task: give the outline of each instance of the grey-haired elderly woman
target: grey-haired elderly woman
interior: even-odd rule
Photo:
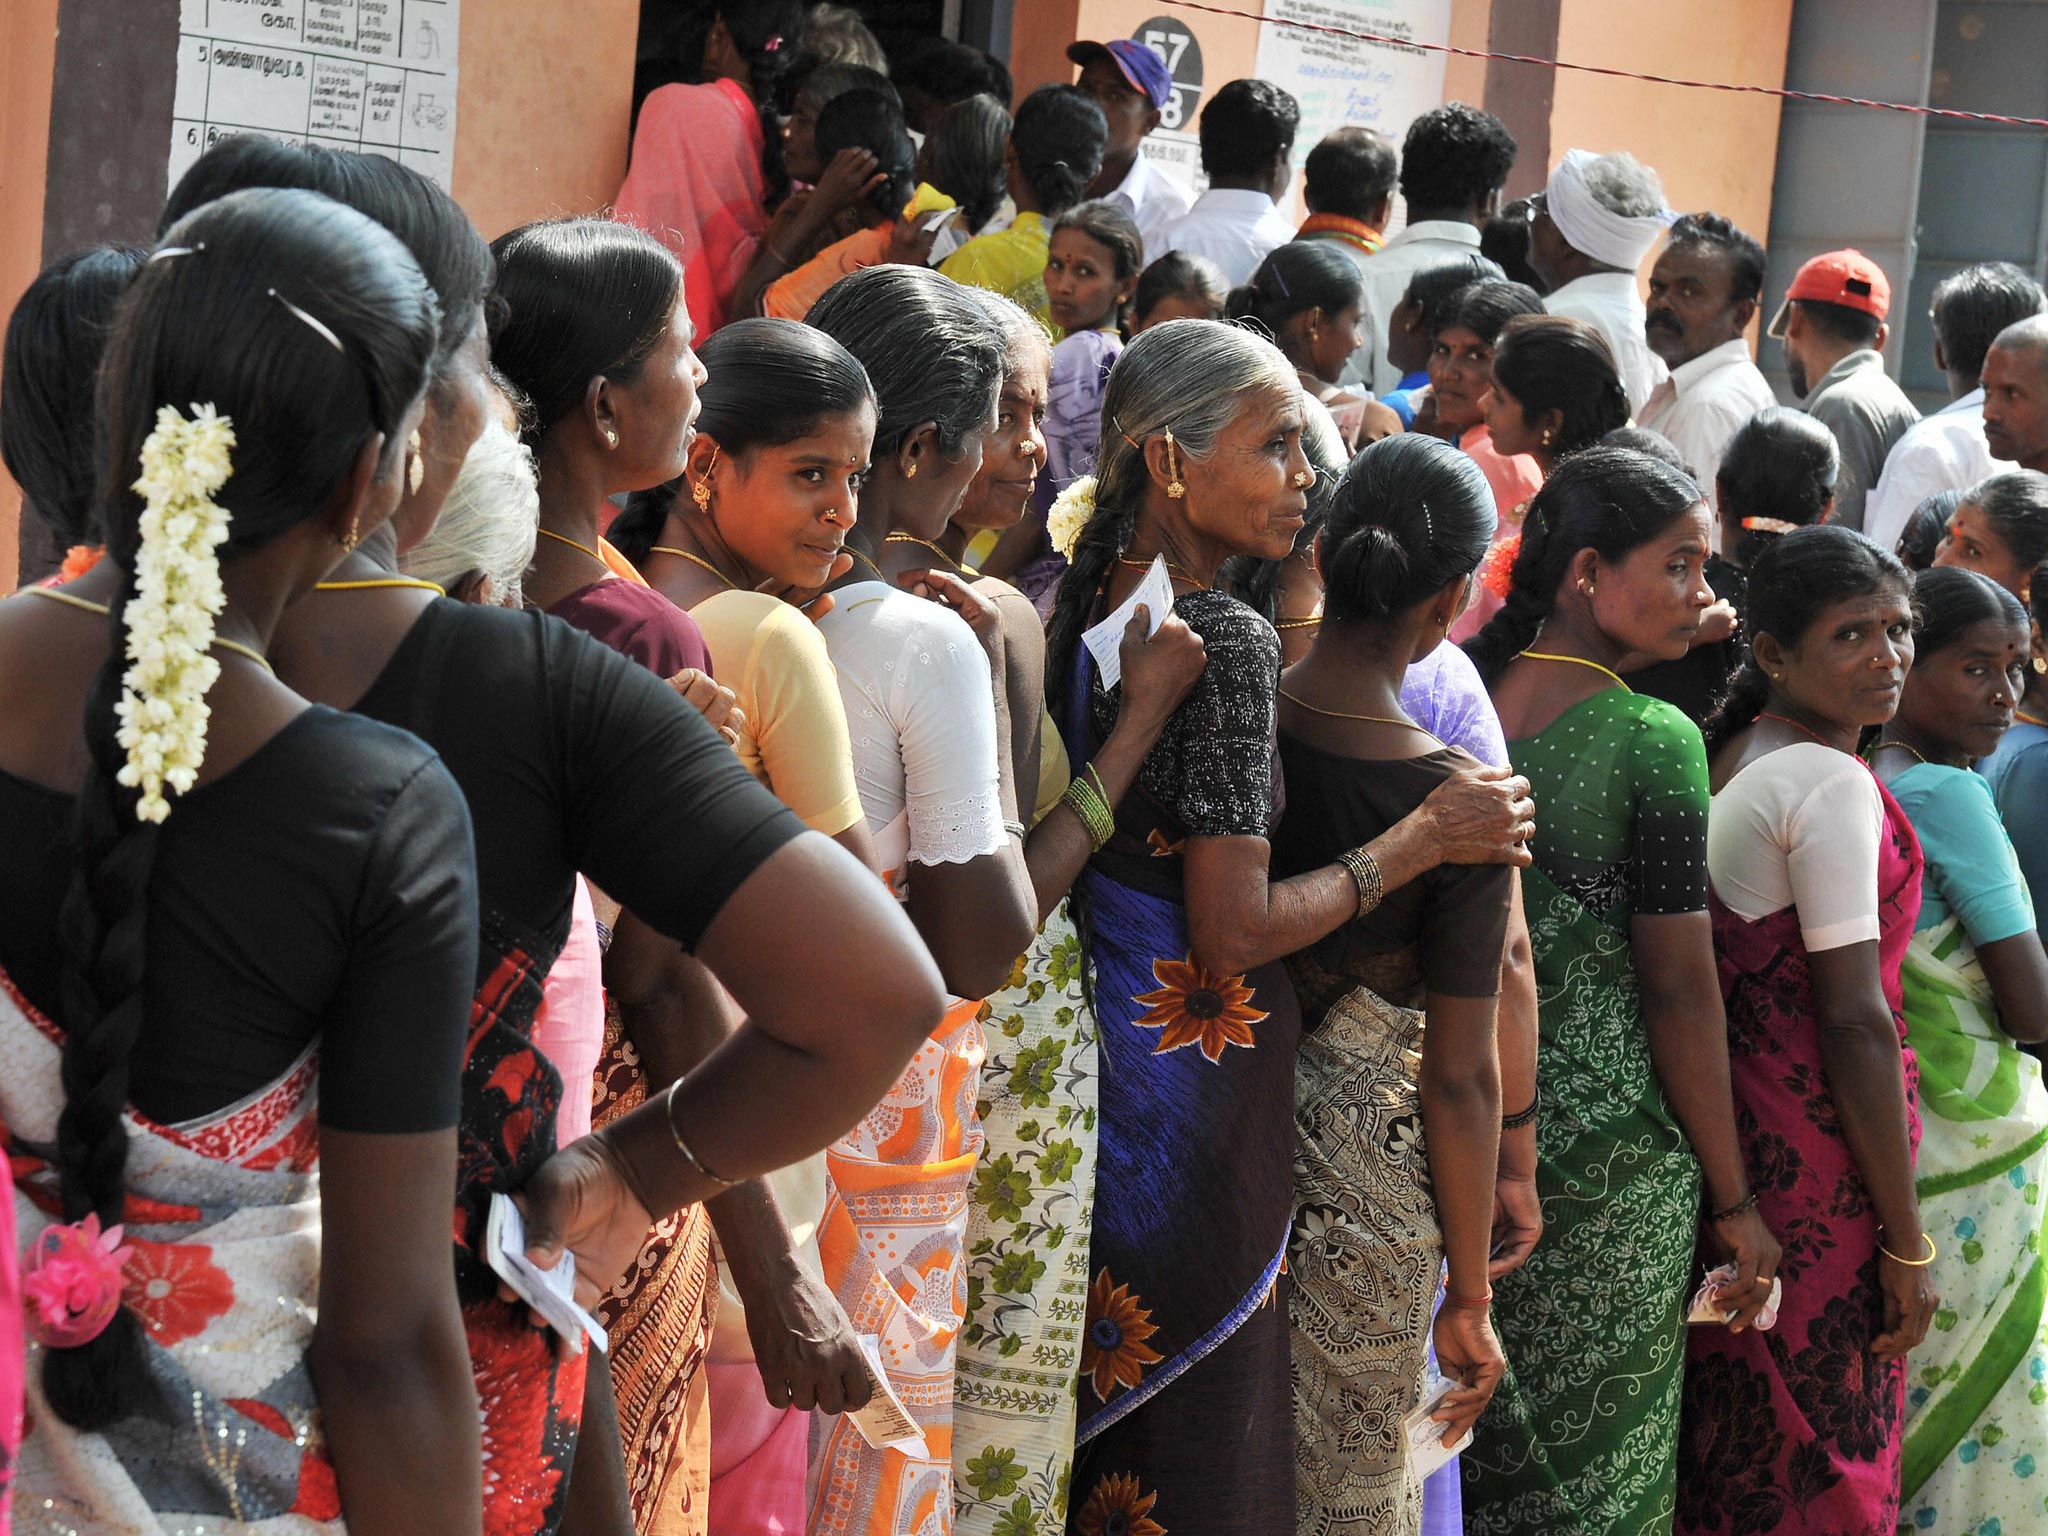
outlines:
[[[1282,962],[1375,905],[1382,895],[1444,862],[1521,862],[1533,812],[1524,782],[1497,768],[1458,772],[1405,820],[1331,864],[1276,883],[1270,876],[1268,839],[1276,813],[1274,739],[1281,651],[1273,627],[1255,611],[1212,587],[1219,565],[1232,554],[1277,559],[1291,551],[1315,474],[1303,452],[1304,401],[1294,369],[1272,345],[1239,328],[1189,319],[1147,330],[1120,356],[1106,389],[1098,476],[1050,625],[1047,688],[1076,773],[1072,795],[1089,798],[1087,764],[1117,718],[1121,696],[1105,686],[1080,635],[1128,595],[1157,557],[1165,562],[1176,614],[1203,638],[1208,664],[1118,806],[1088,805],[1098,849],[1075,887],[1085,965],[1101,1031],[1100,1128],[1073,1497],[1081,1530],[1162,1527],[1180,1536],[1293,1532],[1294,1480],[1287,1307],[1280,1291],[1291,1215],[1294,1073],[1301,1017]]]
[[[418,546],[400,555],[400,567],[407,576],[433,583],[451,597],[488,606],[520,607],[523,577],[534,556],[539,515],[538,487],[532,454],[519,439],[516,426],[494,418],[470,448],[435,525]]]

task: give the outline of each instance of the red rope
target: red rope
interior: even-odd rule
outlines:
[[[1403,49],[1435,52],[1483,60],[1507,62],[1673,86],[1890,111],[1912,115],[2027,128],[2048,129],[2048,119],[1959,110],[1777,87],[1697,80],[1545,58],[1416,41],[1393,36],[1249,13],[1195,0],[1163,0],[1175,8],[1340,37]]]

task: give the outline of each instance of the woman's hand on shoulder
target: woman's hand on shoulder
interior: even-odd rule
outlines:
[[[1140,604],[1128,622],[1119,646],[1122,671],[1122,703],[1118,721],[1129,715],[1152,731],[1160,728],[1194,689],[1208,663],[1203,640],[1181,618],[1169,612],[1155,632],[1148,635],[1149,621],[1147,606]]]
[[[1458,768],[1431,793],[1415,814],[1427,820],[1441,864],[1504,864],[1525,868],[1531,861],[1528,844],[1535,830],[1535,809],[1528,780],[1510,769],[1477,765]]]
[[[737,704],[734,690],[718,683],[708,674],[696,668],[685,668],[668,679],[669,685],[684,701],[700,712],[730,745],[736,746],[746,723],[744,713]]]
[[[913,595],[934,602],[955,612],[965,621],[994,661],[1001,658],[1003,650],[1003,630],[997,601],[954,574],[934,568],[901,571],[896,578],[897,584]]]

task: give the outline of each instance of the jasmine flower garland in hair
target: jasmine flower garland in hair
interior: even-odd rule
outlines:
[[[1083,532],[1094,513],[1098,479],[1093,474],[1078,478],[1059,494],[1048,511],[1046,524],[1048,536],[1055,550],[1070,562]]]
[[[230,419],[217,415],[212,405],[193,405],[189,421],[172,406],[163,406],[141,452],[141,474],[131,488],[145,499],[135,571],[135,594],[123,610],[128,665],[118,706],[118,742],[128,755],[117,782],[140,791],[136,811],[139,820],[160,824],[170,813],[164,790],[183,795],[192,788],[205,751],[209,708],[204,699],[221,672],[209,649],[214,639],[214,619],[226,605],[215,551],[229,536],[229,513],[212,499],[232,473],[230,453],[236,442]]]

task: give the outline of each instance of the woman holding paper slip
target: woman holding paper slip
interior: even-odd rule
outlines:
[[[1299,1531],[1312,1535],[1361,1527],[1388,1536],[1419,1533],[1423,1500],[1401,1419],[1419,1404],[1439,1278],[1448,1255],[1448,1293],[1433,1329],[1440,1368],[1472,1387],[1453,1401],[1446,1438],[1461,1436],[1484,1408],[1505,1366],[1488,1317],[1488,1256],[1502,1120],[1494,1022],[1515,877],[1505,866],[1442,867],[1289,960],[1305,1023],[1296,1076],[1296,1208],[1290,1252]],[[1416,725],[1400,703],[1407,668],[1438,647],[1465,602],[1496,521],[1490,490],[1471,460],[1437,439],[1408,434],[1368,446],[1340,481],[1316,553],[1326,596],[1313,650],[1283,676],[1278,723],[1290,805],[1274,841],[1274,867],[1285,874],[1314,868],[1395,823],[1470,758]],[[1386,1405],[1360,1422],[1362,1402]]]
[[[1278,559],[1291,549],[1313,473],[1301,449],[1304,401],[1293,369],[1270,343],[1211,321],[1173,321],[1143,333],[1120,358],[1106,390],[1100,470],[1050,522],[1071,558],[1049,634],[1048,686],[1072,762],[1089,763],[1120,719],[1121,699],[1105,687],[1082,634],[1131,593],[1157,557],[1175,586],[1174,612],[1202,637],[1209,663],[1139,770],[1136,790],[1111,807],[1080,777],[1073,788],[1097,849],[1075,887],[1085,977],[1101,1031],[1099,1162],[1071,1520],[1085,1531],[1148,1520],[1180,1535],[1293,1531],[1294,1502],[1273,1493],[1292,1484],[1288,1331],[1281,1284],[1292,1199],[1294,1065],[1299,1013],[1280,959],[1319,940],[1397,888],[1445,861],[1522,862],[1534,807],[1504,770],[1459,771],[1407,819],[1340,861],[1275,884],[1268,875],[1279,654],[1276,634],[1252,609],[1210,588],[1219,564],[1233,553]]]

